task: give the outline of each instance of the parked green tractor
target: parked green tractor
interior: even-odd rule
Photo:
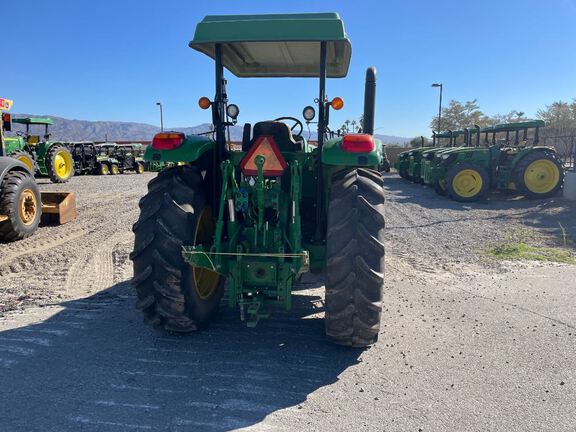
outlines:
[[[490,190],[514,190],[531,199],[545,198],[553,196],[562,188],[564,176],[563,166],[554,148],[539,146],[539,130],[546,125],[540,120],[504,124],[484,128],[479,131],[477,145],[479,145],[480,134],[484,134],[484,147],[468,147],[451,149],[435,157],[435,165],[431,171],[430,182],[438,181],[439,185],[452,199],[463,202],[477,201],[486,196]]]
[[[26,129],[26,133],[19,133],[17,137],[9,138],[5,138],[5,150],[7,155],[17,159],[26,165],[31,172],[39,174],[43,176],[47,176],[55,183],[66,183],[74,174],[74,163],[72,155],[65,143],[50,141],[49,138],[48,126],[55,124],[50,118],[16,118],[11,120],[13,123],[25,125]],[[34,126],[44,128],[44,136],[30,134],[30,130]]]
[[[474,146],[479,147],[480,139],[480,128],[476,125],[475,128],[466,128],[462,130],[452,131],[448,131],[443,133],[435,134],[435,140],[439,145],[422,153],[420,176],[420,183],[434,187],[437,193],[441,195],[446,195],[445,191],[439,182],[437,161],[442,161],[441,157],[444,153],[449,152],[457,148],[471,147]],[[442,146],[442,139],[447,137],[448,141],[447,146]],[[458,136],[463,136],[463,141],[459,143]]]
[[[150,183],[148,193],[140,201],[141,215],[134,226],[135,246],[131,255],[134,265],[133,285],[138,295],[137,307],[143,312],[145,322],[172,331],[190,332],[205,327],[214,319],[227,281],[227,302],[249,326],[255,326],[261,318],[268,317],[273,307],[291,308],[293,286],[304,272],[325,273],[326,299],[325,324],[327,337],[337,344],[361,347],[377,342],[381,317],[384,275],[384,196],[382,175],[376,170],[382,164],[382,143],[374,138],[375,70],[368,68],[365,87],[364,133],[332,136],[328,130],[329,110],[343,107],[343,99],[326,97],[326,79],[347,76],[352,48],[339,16],[333,13],[312,14],[208,16],[198,24],[190,47],[207,55],[215,60],[215,98],[200,97],[199,107],[211,110],[215,138],[172,132],[157,133],[145,154],[145,160],[187,164],[165,169]],[[310,105],[303,111],[306,122],[318,117],[318,147],[310,146],[303,134],[303,123],[296,117],[286,117],[245,125],[241,150],[226,142],[227,128],[237,123],[239,107],[229,103],[225,69],[237,77],[299,77],[320,78],[316,109]],[[263,97],[262,104],[282,98]]]
[[[142,174],[145,171],[144,158],[140,155],[142,146],[141,144],[129,144],[127,145],[118,145],[115,149],[113,156],[118,162],[118,165],[120,173],[124,173],[126,171],[133,171],[138,174]]]
[[[120,164],[119,160],[115,157],[117,144],[101,144],[96,146],[97,154],[97,161],[98,171],[100,175],[116,175],[120,173]]]
[[[35,180],[33,173],[24,163],[12,157],[6,157],[6,149],[4,131],[11,131],[12,119],[10,114],[2,113],[2,109],[7,110],[11,108],[13,102],[0,97],[0,242],[4,243],[23,239],[32,235],[38,228],[41,218],[59,223],[65,223],[75,219],[77,215],[74,194],[62,192],[40,192]]]

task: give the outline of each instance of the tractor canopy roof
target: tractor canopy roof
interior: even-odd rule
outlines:
[[[54,121],[50,118],[33,118],[27,117],[29,118],[17,118],[12,120],[13,123],[25,124],[34,125],[53,125]]]
[[[222,44],[222,64],[232,73],[239,77],[318,77],[320,73],[320,42],[327,41],[327,77],[343,77],[347,75],[351,54],[351,44],[345,32],[343,22],[337,13],[306,13],[300,14],[234,15],[207,16],[197,25],[194,37],[189,46],[215,59],[215,44]]]
[[[528,128],[545,127],[546,125],[543,120],[533,120],[521,122],[500,124],[490,127],[483,128],[481,131],[484,132],[503,132],[520,130]]]

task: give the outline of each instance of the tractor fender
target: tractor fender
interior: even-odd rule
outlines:
[[[24,164],[18,160],[10,157],[0,157],[0,184],[4,179],[4,178],[8,172],[13,171],[23,171],[28,173],[32,175],[32,174]]]
[[[191,135],[193,136],[187,136],[184,142],[181,146],[171,150],[160,150],[154,149],[151,145],[147,147],[144,156],[144,161],[159,162],[175,162],[173,163],[183,162],[187,163],[197,161],[201,156],[210,151],[214,150],[216,143],[211,139],[205,136]]]
[[[343,137],[336,137],[325,142],[322,148],[322,153],[321,157],[322,163],[326,165],[354,167],[356,166],[363,167],[374,167],[375,169],[382,164],[383,160],[382,151],[383,147],[381,141],[374,138],[375,147],[373,151],[358,153],[348,152],[342,149]]]
[[[558,154],[554,148],[550,147],[539,146],[537,147],[525,148],[518,153],[513,159],[511,163],[511,172],[514,172],[517,166],[524,157],[531,153],[535,151],[542,152],[546,152],[554,154]]]

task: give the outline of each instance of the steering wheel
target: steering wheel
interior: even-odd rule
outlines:
[[[295,123],[290,127],[290,131],[291,131],[293,135],[301,136],[303,131],[303,126],[302,122],[298,119],[294,117],[287,116],[285,117],[280,117],[273,120],[274,121],[281,121],[285,123],[286,123],[285,120],[289,120],[293,122]],[[299,127],[298,133],[294,133],[294,129],[296,128]]]

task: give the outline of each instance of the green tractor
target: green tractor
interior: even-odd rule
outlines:
[[[547,198],[556,195],[563,185],[564,173],[562,164],[554,148],[539,146],[539,130],[546,125],[542,120],[502,124],[477,130],[477,142],[476,147],[455,148],[436,156],[435,163],[429,180],[432,185],[436,180],[440,186],[452,199],[463,202],[472,202],[482,199],[492,190],[515,191],[531,199]],[[484,147],[479,146],[480,134],[484,134]],[[533,135],[528,133],[533,130]]]
[[[120,161],[116,158],[117,148],[117,144],[113,143],[108,143],[104,144],[100,144],[96,146],[97,155],[96,159],[98,174],[103,175],[116,175],[120,174]]]
[[[426,150],[434,147],[435,140],[431,146],[425,146],[425,137],[421,137],[421,146],[417,148],[413,148],[400,153],[395,162],[394,167],[402,178],[415,181],[414,173],[419,171],[419,162],[421,158],[421,153]]]
[[[251,328],[268,315],[273,307],[291,309],[293,287],[304,272],[325,273],[326,298],[325,325],[327,338],[340,345],[363,347],[377,342],[381,318],[384,275],[384,195],[382,175],[376,170],[382,164],[382,143],[374,138],[375,70],[368,68],[365,83],[364,133],[335,136],[328,131],[329,110],[343,107],[341,98],[327,99],[326,78],[346,77],[351,54],[351,45],[344,31],[343,23],[336,13],[208,16],[198,24],[190,47],[215,60],[215,95],[213,99],[199,98],[200,107],[212,111],[213,137],[167,132],[157,134],[145,154],[145,160],[186,164],[165,169],[149,183],[148,192],[140,201],[140,217],[134,226],[135,242],[131,256],[134,266],[133,285],[138,295],[137,306],[143,313],[145,323],[170,331],[189,332],[206,327],[215,317],[227,284],[227,302]],[[320,79],[317,103],[318,146],[311,146],[303,135],[303,122],[294,116],[245,125],[241,150],[226,141],[228,127],[236,124],[240,108],[229,102],[225,69],[237,77],[307,77]],[[303,113],[304,120],[310,121],[316,117],[316,108],[307,105]],[[260,103],[270,103],[267,95]]]
[[[445,195],[445,191],[438,180],[438,166],[437,161],[440,161],[442,154],[458,148],[475,146],[479,148],[480,132],[480,128],[476,125],[474,129],[470,129],[466,128],[462,130],[452,131],[451,130],[441,133],[434,133],[433,138],[436,146],[423,152],[420,167],[420,183],[434,187],[437,193],[441,195]],[[462,145],[458,145],[458,137],[463,135],[463,140]],[[448,143],[444,146],[442,139],[448,139]],[[476,135],[475,142],[472,135]]]
[[[69,181],[74,174],[75,170],[73,157],[70,150],[65,143],[50,141],[49,136],[48,127],[54,124],[53,120],[49,118],[13,118],[12,123],[25,125],[26,129],[25,134],[19,132],[17,137],[9,138],[5,138],[5,147],[6,155],[17,159],[26,165],[31,172],[39,174],[43,176],[48,176],[53,183],[64,183]],[[38,135],[30,135],[30,128],[33,126],[37,126],[44,127],[44,134],[42,138]]]
[[[133,171],[138,174],[142,174],[145,170],[144,160],[141,154],[142,145],[137,143],[132,144],[122,145],[117,145],[112,157],[118,161],[119,172],[123,173],[126,171]]]

